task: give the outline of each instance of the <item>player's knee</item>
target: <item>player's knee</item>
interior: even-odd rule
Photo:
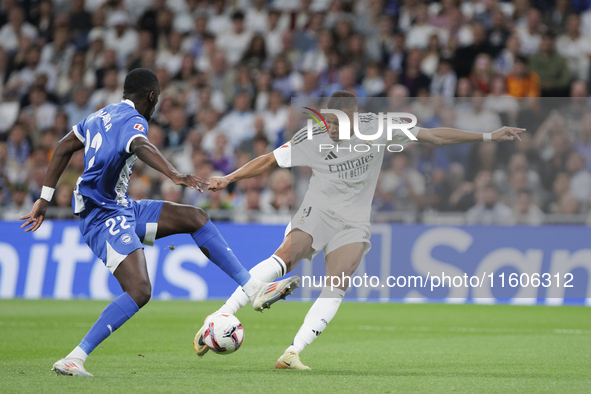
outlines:
[[[130,295],[134,301],[135,301],[139,308],[141,308],[149,302],[151,298],[152,289],[149,281],[140,284]]]
[[[202,227],[209,221],[209,217],[208,215],[203,209],[199,208],[193,208],[191,213],[192,221],[196,227],[195,231]]]

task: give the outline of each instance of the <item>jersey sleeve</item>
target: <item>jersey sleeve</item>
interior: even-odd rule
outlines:
[[[128,153],[131,153],[130,148],[132,141],[137,138],[147,138],[148,125],[146,121],[143,117],[135,116],[124,124],[120,139],[120,149]]]
[[[285,168],[290,168],[292,165],[291,155],[292,147],[292,142],[288,141],[287,143],[274,150],[273,153],[277,162],[280,167]]]
[[[84,144],[85,144],[85,140],[84,125],[86,121],[86,118],[82,120],[77,124],[72,126],[72,131],[79,140]]]

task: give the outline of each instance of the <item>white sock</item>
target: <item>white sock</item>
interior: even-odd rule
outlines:
[[[78,345],[73,351],[66,356],[67,360],[69,358],[73,358],[81,360],[84,363],[88,356]]]
[[[262,283],[260,280],[251,275],[251,277],[247,283],[243,286],[241,288],[245,294],[249,297],[254,296],[260,287],[261,287]]]
[[[255,278],[263,282],[272,282],[286,274],[286,265],[281,258],[273,254],[272,256],[258,264],[249,271],[251,275],[251,280]],[[246,291],[246,284],[244,288],[238,287],[233,294],[217,312],[224,313],[235,314],[238,310],[246,305],[249,301]]]
[[[308,345],[312,343],[325,328],[335,315],[345,295],[345,291],[340,289],[332,289],[325,287],[318,298],[312,306],[306,316],[303,324],[294,339],[292,345],[288,347],[287,351],[295,351],[299,353]]]

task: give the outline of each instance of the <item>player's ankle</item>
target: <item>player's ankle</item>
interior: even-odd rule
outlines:
[[[300,348],[293,345],[290,345],[286,350],[286,352],[294,352],[299,354],[303,349],[300,349]]]
[[[258,291],[264,284],[264,283],[252,276],[251,276],[249,280],[242,288],[246,295],[250,298],[251,298],[256,295]]]

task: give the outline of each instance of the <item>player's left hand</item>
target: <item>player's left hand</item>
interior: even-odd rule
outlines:
[[[505,126],[497,130],[492,133],[492,141],[497,142],[509,141],[513,141],[516,139],[520,141],[519,133],[523,132],[527,129],[512,127]]]
[[[185,186],[190,188],[195,189],[202,193],[203,191],[200,184],[209,185],[209,182],[197,176],[193,175],[185,175],[179,174],[178,176],[174,177],[173,182],[177,185]]]
[[[33,206],[31,213],[28,214],[19,218],[19,220],[28,220],[20,227],[25,229],[25,232],[36,231],[40,227],[43,222],[45,217],[48,204],[46,200],[39,198]],[[32,224],[32,226],[27,227]]]

